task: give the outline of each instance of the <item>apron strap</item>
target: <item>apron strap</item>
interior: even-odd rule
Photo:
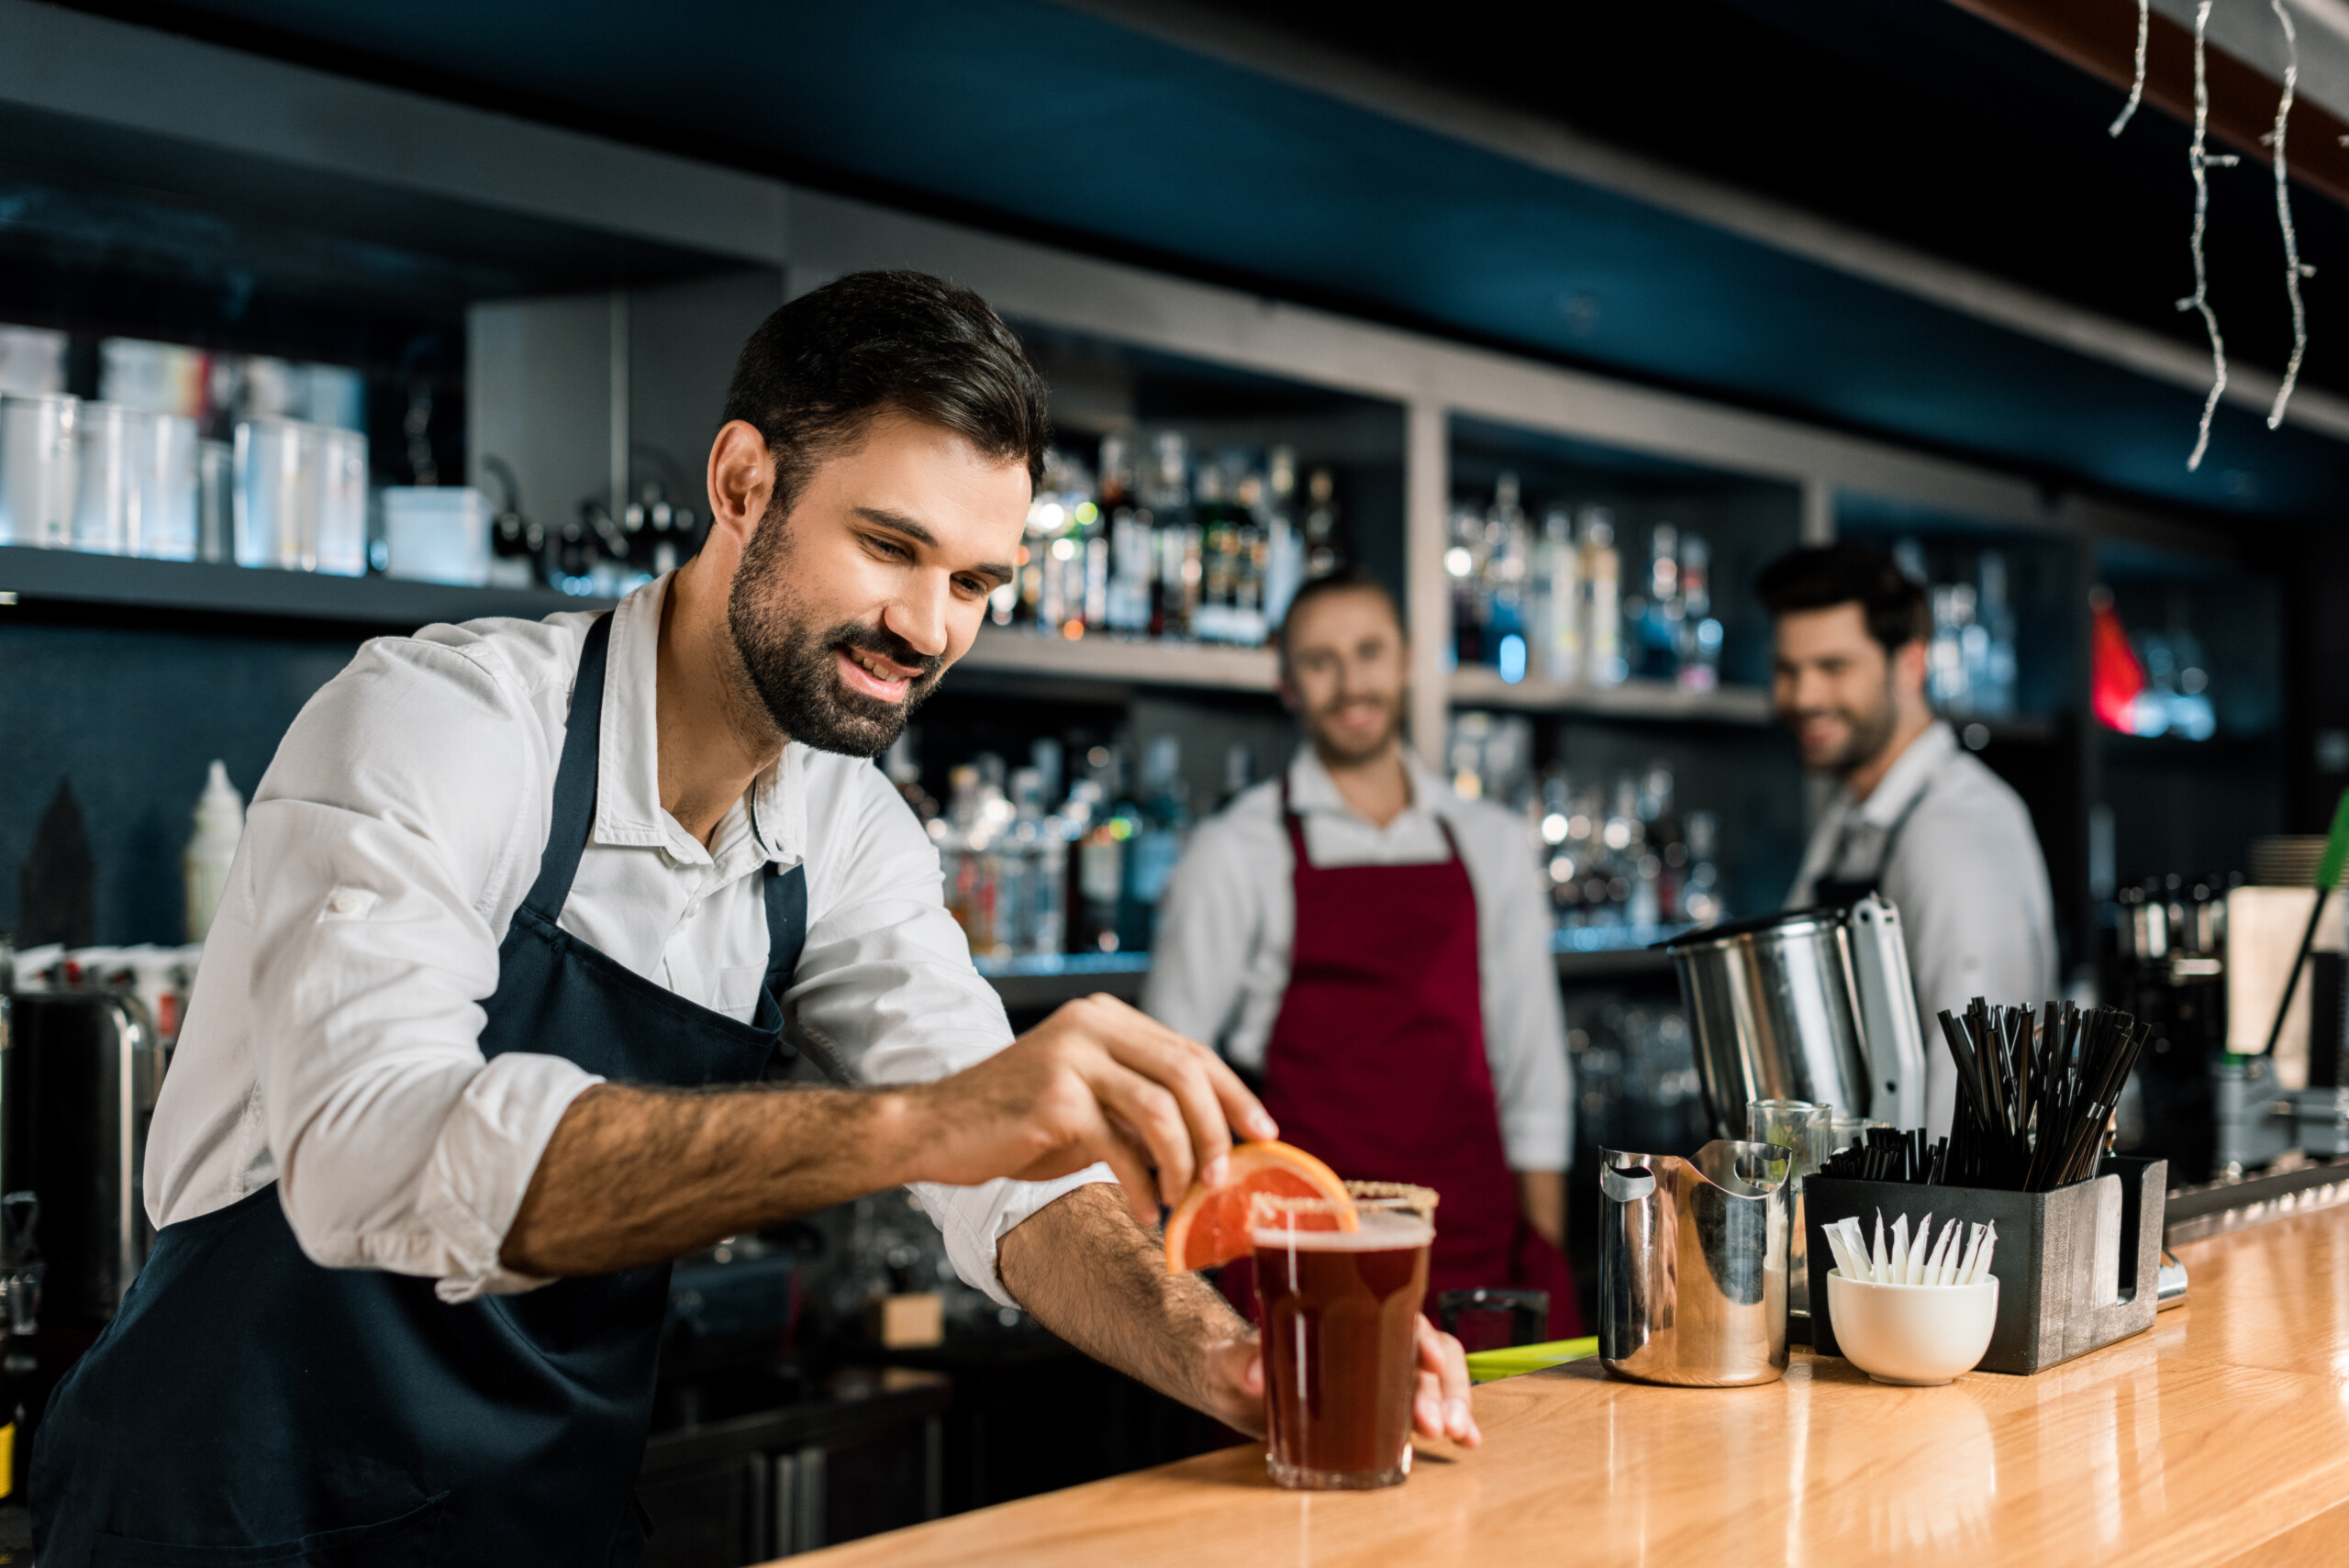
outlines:
[[[769,964],[765,983],[754,1018],[757,1027],[781,1029],[785,1021],[780,1000],[791,984],[805,943],[807,926],[807,895],[804,863],[784,870],[770,862],[763,875],[763,898],[770,940]],[[783,1048],[787,1055],[791,1049],[786,1043]]]
[[[551,797],[551,828],[538,876],[523,904],[552,925],[559,921],[592,826],[598,783],[600,720],[612,617],[606,611],[588,628],[568,712],[566,732]]]
[[[1838,875],[1845,856],[1854,822],[1848,817],[1839,833],[1836,849],[1829,863],[1829,874],[1818,879],[1819,884],[1833,884],[1856,885],[1865,882],[1872,892],[1880,885],[1882,875],[1905,827],[1932,791],[1939,774],[1928,776],[1887,828],[1876,859],[1875,870],[1868,877],[1845,879]]]
[[[1280,804],[1286,832],[1290,840],[1295,865],[1310,868],[1301,820],[1292,806],[1287,772],[1284,768],[1280,784]],[[1446,842],[1450,861],[1460,861],[1462,857],[1453,828],[1442,814],[1430,809]]]

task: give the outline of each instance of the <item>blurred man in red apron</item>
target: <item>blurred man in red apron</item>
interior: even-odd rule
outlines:
[[[1418,1182],[1441,1192],[1430,1291],[1519,1285],[1549,1291],[1553,1335],[1580,1331],[1563,1247],[1572,1095],[1551,941],[1553,918],[1521,823],[1497,806],[1462,799],[1402,743],[1408,651],[1395,602],[1376,580],[1352,574],[1309,583],[1293,602],[1281,632],[1282,695],[1307,735],[1283,775],[1249,790],[1199,828],[1163,900],[1143,1009],[1183,1033],[1215,1044],[1241,1073],[1257,1077],[1285,1140],[1319,1156],[1346,1178]]]

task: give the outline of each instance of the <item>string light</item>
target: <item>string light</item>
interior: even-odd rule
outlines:
[[[2134,59],[2134,75],[2129,97],[2121,111],[2109,128],[2109,136],[2118,138],[2133,116],[2141,102],[2145,81],[2151,0],[2137,0],[2138,16]]]
[[[2188,161],[2196,188],[2195,211],[2190,244],[2195,281],[2194,294],[2177,302],[2178,311],[2197,310],[2205,325],[2211,346],[2214,381],[2201,412],[2197,440],[2187,464],[2189,473],[2198,470],[2207,450],[2212,418],[2228,383],[2224,343],[2216,314],[2210,302],[2204,246],[2209,197],[2208,169],[2214,165],[2230,165],[2236,161],[2232,155],[2213,157],[2207,152],[2209,97],[2206,67],[2206,32],[2213,0],[2199,0],[2196,17],[2194,61],[2195,102],[2194,131]]]
[[[2305,312],[2299,284],[2302,277],[2314,275],[2315,268],[2300,262],[2288,189],[2286,150],[2288,120],[2296,92],[2298,60],[2296,30],[2282,0],[2270,0],[2271,9],[2282,26],[2288,48],[2286,72],[2273,131],[2266,139],[2271,147],[2278,220],[2285,249],[2287,290],[2292,310],[2294,348],[2266,421],[2270,430],[2280,427],[2304,356],[2307,338]]]

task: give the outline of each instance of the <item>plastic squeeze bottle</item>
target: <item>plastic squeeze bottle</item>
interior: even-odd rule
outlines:
[[[203,942],[222,898],[244,823],[244,799],[229,782],[223,762],[215,759],[194,812],[194,831],[184,852],[187,940]]]

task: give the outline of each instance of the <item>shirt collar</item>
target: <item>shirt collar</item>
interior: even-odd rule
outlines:
[[[1291,808],[1302,817],[1321,814],[1345,816],[1367,823],[1341,793],[1309,741],[1299,745],[1290,763],[1287,776]],[[1433,773],[1408,745],[1403,750],[1403,760],[1411,788],[1411,800],[1396,820],[1421,811],[1432,816],[1449,816],[1448,806],[1457,799],[1448,783]]]
[[[604,700],[598,733],[598,784],[593,840],[598,844],[663,849],[681,861],[707,862],[710,852],[684,830],[661,805],[658,771],[657,684],[659,637],[669,573],[624,597],[612,613]],[[763,858],[793,864],[801,859],[805,830],[805,748],[795,743],[753,784],[748,797],[751,835]],[[723,828],[717,836],[722,845],[728,835]]]
[[[1861,821],[1873,826],[1888,828],[1900,817],[1936,773],[1955,752],[1958,745],[1952,727],[1945,721],[1936,720],[1903,751],[1874,791],[1852,813]]]

